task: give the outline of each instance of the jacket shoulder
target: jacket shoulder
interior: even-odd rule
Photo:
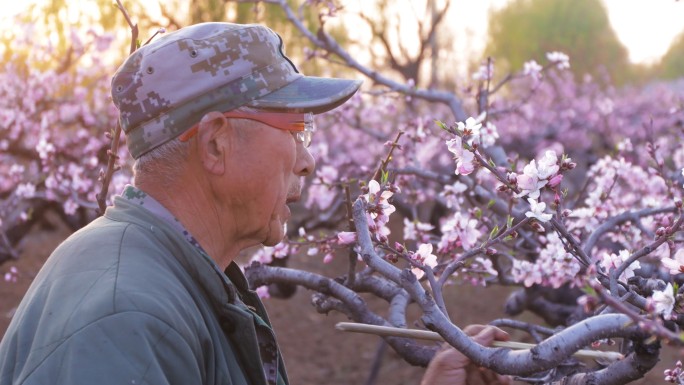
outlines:
[[[81,336],[99,330],[99,338],[128,341],[135,345],[136,339],[144,340],[165,335],[175,335],[194,351],[201,352],[203,343],[210,339],[206,317],[213,313],[202,292],[161,240],[156,235],[154,226],[146,227],[139,224],[120,222],[99,218],[64,241],[47,260],[17,310],[0,348],[0,360],[5,360],[8,348],[17,359],[16,365],[25,369],[38,366],[68,341],[75,341],[78,351],[89,350],[80,346]],[[152,332],[153,328],[139,328],[145,325],[155,325],[162,328]],[[123,332],[134,333],[123,337]],[[147,321],[135,326],[142,319]]]

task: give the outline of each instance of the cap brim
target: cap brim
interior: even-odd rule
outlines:
[[[347,101],[359,88],[362,82],[361,80],[351,80],[347,79],[312,77],[304,76],[277,90],[247,104],[247,106],[258,108],[299,112],[310,112],[317,114],[332,110]]]

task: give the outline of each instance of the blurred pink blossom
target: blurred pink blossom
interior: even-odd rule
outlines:
[[[605,251],[601,254],[599,264],[606,272],[610,272],[611,270],[621,266],[624,262],[628,260],[630,256],[630,251],[623,249],[617,254],[605,252]],[[624,281],[634,276],[634,270],[641,268],[640,261],[634,261],[625,269],[619,278]]]
[[[352,244],[356,242],[356,232],[339,232],[337,235],[337,239],[339,244],[341,245],[345,245]]]
[[[461,137],[457,136],[452,139],[446,142],[448,150],[454,154],[454,159],[456,162],[456,168],[455,175],[468,175],[474,171],[474,154],[470,151],[463,148],[462,141]]]
[[[661,259],[662,265],[669,270],[670,274],[677,274],[684,273],[684,249],[680,249],[674,254],[673,258],[666,257]]]

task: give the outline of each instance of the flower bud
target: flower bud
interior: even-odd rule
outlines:
[[[395,242],[395,249],[400,252],[405,252],[406,250],[403,244],[399,243],[400,242]]]
[[[550,179],[548,183],[549,187],[553,187],[552,188],[557,186],[561,183],[563,179],[563,175],[562,174],[558,174],[556,175]]]
[[[507,174],[507,179],[510,184],[515,185],[517,184],[517,174],[513,172],[511,172]]]
[[[503,193],[508,191],[508,187],[506,185],[502,184],[496,187],[496,191],[498,192],[502,192]]]
[[[680,209],[683,207],[683,204],[681,199],[679,198],[675,198],[674,202],[675,206],[676,207]]]
[[[356,233],[354,232],[339,232],[337,236],[337,240],[338,244],[343,245],[347,245],[352,244],[356,242]]]
[[[667,232],[666,228],[664,227],[659,227],[656,231],[656,233],[655,233],[657,237],[661,237],[664,236]]]
[[[534,220],[536,221],[532,221],[530,225],[534,231],[538,232],[539,233],[544,233],[545,231],[545,229],[538,221]]]
[[[486,247],[485,253],[486,255],[491,256],[495,255],[497,252],[497,250],[493,248],[489,247],[487,249]]]

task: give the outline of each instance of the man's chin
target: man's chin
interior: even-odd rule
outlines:
[[[266,246],[271,247],[276,245],[282,241],[286,233],[286,228],[287,230],[286,224],[283,224],[279,226],[275,225],[269,229],[269,234],[267,235],[262,243],[262,245]]]

